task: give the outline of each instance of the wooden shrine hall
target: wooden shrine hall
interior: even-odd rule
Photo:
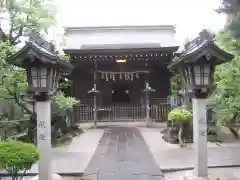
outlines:
[[[118,27],[96,27],[74,28],[66,28],[65,33],[67,41],[64,52],[70,56],[71,62],[75,68],[72,73],[70,78],[73,83],[71,91],[73,97],[80,100],[80,105],[75,108],[74,118],[81,121],[125,121],[139,121],[149,119],[156,121],[166,120],[170,108],[169,94],[170,96],[170,80],[171,74],[167,67],[174,57],[178,48],[174,40],[175,30],[174,26],[122,26]]]
[[[172,58],[173,54],[177,49],[177,47],[172,47],[168,48],[162,47],[147,48],[143,46],[142,48],[133,46],[128,48],[118,47],[118,49],[111,49],[109,45],[103,52],[100,50],[68,50],[65,52],[71,55],[72,63],[75,67],[72,77],[74,82],[73,87],[73,96],[79,99],[89,99],[89,90],[96,89],[101,92],[98,96],[98,103],[102,105],[125,104],[130,104],[134,105],[141,104],[143,95],[142,91],[146,88],[147,85],[155,90],[152,96],[154,98],[164,98],[168,96],[170,88],[169,80],[170,74],[166,67],[169,62]]]
[[[173,54],[177,49],[177,47],[147,47],[144,45],[141,47],[131,46],[126,48],[124,45],[120,46],[114,45],[109,45],[100,47],[94,46],[87,47],[90,49],[72,50],[66,50],[65,52],[71,55],[72,63],[75,67],[75,68],[72,74],[73,82],[72,95],[81,101],[81,105],[94,105],[94,96],[95,96],[98,109],[104,111],[110,110],[115,111],[120,111],[117,116],[121,119],[125,118],[130,119],[140,118],[143,119],[144,115],[144,106],[148,88],[153,89],[149,93],[149,99],[151,96],[151,104],[160,104],[163,102],[167,103],[167,98],[170,91],[170,73],[166,68],[173,56]],[[136,111],[136,117],[132,115],[133,111]],[[125,110],[126,115],[122,116]],[[117,118],[115,114],[114,119]]]

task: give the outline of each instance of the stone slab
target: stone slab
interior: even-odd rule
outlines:
[[[240,168],[216,168],[212,169],[209,169],[208,172],[208,179],[211,180],[218,180],[216,179],[223,180],[240,180]],[[165,180],[180,180],[186,178],[189,173],[191,173],[191,171],[179,171],[177,172],[165,173]]]
[[[93,174],[98,174],[97,180],[110,180],[114,179],[118,180],[122,179],[127,180],[141,180],[162,179],[163,175],[161,170],[158,166],[153,157],[139,131],[134,127],[109,127],[109,129],[105,131],[102,137],[93,157],[85,171],[83,177]]]
[[[152,152],[156,160],[163,171],[187,169],[193,168],[195,155],[192,145],[188,145],[188,146],[184,148],[180,148],[179,145],[173,145],[165,142],[162,138],[159,129],[152,129],[140,128],[140,131],[147,144],[149,148]],[[235,143],[235,145],[231,144],[230,146],[222,145],[224,146],[217,146],[209,143],[208,148],[208,166],[211,167],[237,166],[240,166],[240,156],[238,155],[240,150],[240,146]]]
[[[82,174],[86,168],[92,157],[98,145],[102,135],[103,135],[103,130],[87,130],[87,131],[79,136],[75,137],[70,145],[69,145],[65,147],[56,148],[52,148],[52,171],[53,173],[62,174]],[[26,173],[33,174],[37,174],[38,172],[38,164],[36,164],[32,166],[32,168]],[[0,174],[6,174],[5,172],[1,172]]]
[[[54,148],[53,150],[53,154],[52,163],[53,173],[66,173],[64,174],[71,173],[83,173],[85,169],[90,161],[99,143],[100,139],[103,134],[103,130],[89,130],[79,136],[75,137],[70,145],[63,148]],[[39,172],[37,171],[38,167],[36,163],[31,170],[31,172]]]

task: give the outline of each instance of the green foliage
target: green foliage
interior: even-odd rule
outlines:
[[[4,169],[11,174],[13,180],[14,179],[18,179],[18,174],[21,170],[25,172],[31,168],[31,166],[39,160],[39,153],[37,149],[34,145],[17,141],[9,141],[7,142],[0,142],[0,167]]]
[[[182,85],[181,76],[179,73],[175,72],[174,73],[174,74],[171,78],[171,94],[174,95],[175,94],[176,95],[177,94],[179,89],[181,89],[181,83]]]
[[[6,14],[9,18],[9,26],[0,26],[0,98],[1,112],[3,112],[0,116],[0,136],[4,141],[7,137],[25,129],[23,126],[27,127],[29,123],[29,117],[25,115],[26,113],[30,115],[32,114],[31,108],[33,101],[31,95],[27,91],[27,87],[26,74],[24,70],[8,64],[7,60],[6,62],[7,57],[11,56],[17,48],[16,45],[20,42],[20,38],[29,34],[30,32],[35,31],[43,33],[44,32],[46,33],[49,27],[54,24],[55,20],[55,12],[54,8],[51,4],[50,0],[1,0],[0,5],[1,13]]]
[[[0,134],[1,140],[6,140],[10,136],[14,135],[25,129],[23,126],[27,123],[22,123],[22,121],[27,119],[27,117],[24,117],[24,109],[31,113],[26,107],[28,98],[26,91],[27,86],[26,77],[25,71],[16,68],[6,63],[6,58],[13,53],[13,49],[9,42],[5,42],[1,41],[0,46],[1,53],[0,54],[0,80],[1,78],[0,85],[0,105],[1,109],[0,122]]]
[[[29,136],[33,136],[33,130],[35,119],[30,120],[30,116],[33,114],[32,110],[33,102],[32,95],[27,90],[26,74],[24,70],[8,64],[6,58],[13,54],[20,42],[20,38],[28,35],[31,31],[40,32],[42,36],[44,32],[47,33],[47,29],[55,23],[55,9],[51,4],[51,0],[0,0],[0,8],[1,12],[5,11],[6,14],[9,14],[9,20],[10,20],[8,29],[2,29],[6,27],[0,26],[0,104],[3,109],[3,114],[0,115],[0,138],[6,140],[10,136],[21,131],[25,131],[27,127],[28,129]],[[54,99],[53,104],[53,113],[62,116],[66,116],[68,112],[72,112],[73,105],[77,103],[72,97],[66,97],[59,92]],[[59,57],[65,61],[70,60],[68,56]],[[64,86],[70,86],[66,82]]]
[[[232,36],[237,39],[239,39],[240,37],[240,18],[239,14],[240,10],[240,4],[239,0],[222,0],[222,4],[221,5],[217,11],[217,12],[226,14],[227,16],[227,20],[225,25],[225,29],[229,31],[231,35]]]
[[[63,91],[63,90],[71,87],[72,85],[72,81],[71,80],[65,81],[67,80],[60,80],[58,85],[58,89],[61,91]]]
[[[218,132],[218,128],[215,126],[211,127],[209,127],[208,130],[208,134],[211,135],[217,135]]]
[[[218,136],[215,134],[209,134],[211,135],[207,135],[207,141],[212,142],[218,142]]]
[[[7,140],[10,136],[14,136],[17,133],[19,133],[25,129],[24,125],[27,124],[24,122],[28,122],[25,120],[28,120],[27,117],[24,117],[24,114],[22,109],[12,100],[8,101],[6,100],[2,100],[0,105],[2,108],[2,113],[0,117],[0,136],[2,141],[3,141]]]
[[[0,66],[2,67],[6,67],[6,58],[12,54],[13,52],[13,48],[10,42],[8,41],[0,41]],[[0,71],[1,73],[0,75],[2,76],[4,73],[1,72],[5,72],[2,70]]]
[[[57,139],[56,145],[57,147],[61,147],[71,144],[71,143],[73,139],[71,135],[72,134],[67,134]]]
[[[26,74],[25,70],[23,70],[18,69],[18,70],[8,72],[10,73],[5,74],[3,78],[3,82],[5,90],[6,90],[11,94],[18,94],[25,93],[27,90],[28,85],[27,82]]]
[[[185,130],[184,126],[188,125],[188,124],[192,119],[192,112],[184,108],[174,108],[168,115],[168,120],[172,122],[172,124],[176,126],[177,128],[178,134],[178,138],[180,145],[180,147],[184,147],[184,143],[183,137],[186,132],[183,131]]]
[[[49,0],[2,0],[1,3],[1,9],[2,9],[9,13],[10,17],[10,27],[6,33],[6,29],[1,31],[4,34],[0,37],[3,37],[2,40],[8,40],[10,41],[12,45],[14,45],[20,42],[19,39],[22,36],[24,36],[33,31],[35,31],[39,32],[43,31],[47,32],[47,30],[55,21],[54,16],[55,18],[55,10],[53,6],[51,5]]]
[[[66,55],[60,55],[60,59],[64,61],[69,61],[70,60],[70,56]]]
[[[168,120],[171,121],[178,123],[183,123],[188,122],[192,120],[192,115],[191,111],[188,110],[183,108],[176,108],[172,110],[168,115]]]
[[[53,101],[52,105],[53,109],[52,107],[53,114],[55,114],[61,116],[67,116],[68,113],[73,111],[73,106],[79,103],[80,102],[71,97],[66,97],[63,92],[58,92],[54,98]]]
[[[229,63],[223,64],[217,67],[215,73],[215,90],[212,96],[212,99],[215,105],[214,110],[216,113],[216,117],[219,124],[223,124],[225,125],[233,122],[238,119],[239,119],[240,115],[240,93],[239,95],[240,89],[240,53],[239,49],[240,45],[240,41],[236,40],[236,39],[231,37],[230,33],[226,32],[221,32],[217,37],[218,42],[220,47],[225,50],[235,55],[235,58]]]

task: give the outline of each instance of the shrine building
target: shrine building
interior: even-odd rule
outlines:
[[[167,119],[167,115],[171,107],[169,98],[171,90],[170,83],[171,72],[166,68],[176,55],[180,56],[182,54],[177,52],[179,47],[175,44],[175,26],[161,25],[163,26],[131,26],[97,27],[69,27],[65,28],[66,44],[64,48],[65,54],[69,55],[73,66],[75,67],[69,78],[73,83],[71,89],[71,95],[80,101],[80,105],[76,106],[74,114],[75,118],[80,121],[91,121],[94,119],[98,121],[140,121],[148,118],[154,121],[163,121]],[[198,50],[205,44],[211,42],[215,48],[217,48],[212,39],[206,39],[197,37],[192,46],[189,45],[188,50],[191,49],[191,54],[202,50]],[[217,56],[220,50],[220,48],[215,52]],[[213,48],[207,47],[211,53]]]

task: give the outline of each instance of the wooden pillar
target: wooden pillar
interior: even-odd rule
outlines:
[[[150,118],[150,104],[149,93],[148,88],[149,90],[149,83],[146,79],[145,84],[146,93],[145,91],[146,94],[145,95],[146,100],[145,98],[146,104],[146,126],[150,125],[149,124]]]
[[[184,107],[188,107],[189,104],[188,101],[189,96],[188,95],[187,88],[184,88],[183,101],[182,107],[183,106]]]
[[[97,91],[96,93],[97,87],[97,75],[95,70],[94,75],[94,95],[93,93],[94,97],[94,108],[93,106],[94,110],[93,108],[94,112],[94,125],[96,128],[97,124]]]
[[[96,70],[93,75],[94,79],[93,88],[87,92],[89,93],[93,93],[94,100],[93,105],[93,117],[94,127],[98,126],[97,125],[97,95],[100,91],[97,90],[97,76],[96,72],[97,74]]]
[[[147,73],[145,80],[145,89],[143,91],[145,94],[145,100],[146,104],[145,102],[146,114],[146,126],[149,126],[151,122],[150,113],[150,94],[151,92],[155,92],[155,89],[152,89],[149,85],[149,80],[148,82],[149,78],[148,80],[148,75]]]

